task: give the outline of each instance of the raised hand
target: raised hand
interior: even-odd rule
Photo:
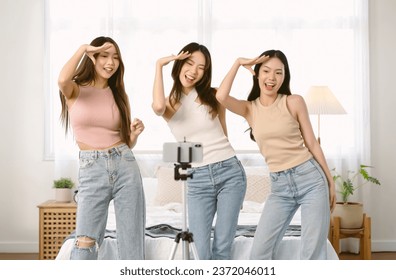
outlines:
[[[171,55],[166,57],[160,58],[157,62],[160,66],[164,66],[168,64],[172,61],[179,60],[183,60],[192,55],[190,54],[192,53],[182,51],[177,55]]]
[[[260,64],[268,60],[270,58],[267,56],[260,56],[252,59],[246,58],[238,58],[238,61],[240,65],[249,70],[252,74],[253,75],[255,75],[255,73],[253,69],[252,68],[253,65]]]
[[[97,47],[89,45],[88,44],[85,53],[92,61],[95,65],[96,61],[96,60],[94,56],[95,54],[100,52],[105,51],[113,46],[113,44],[106,42],[101,46]]]

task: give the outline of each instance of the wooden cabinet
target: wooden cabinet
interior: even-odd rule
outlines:
[[[76,207],[76,203],[72,202],[66,203],[49,200],[37,206],[39,209],[39,260],[51,260],[55,259],[62,245],[65,238],[75,229]]]

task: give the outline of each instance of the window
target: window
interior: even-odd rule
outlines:
[[[234,1],[226,0],[201,0],[195,1],[173,0],[168,1],[156,0],[107,0],[77,1],[46,0],[46,7],[47,85],[48,93],[46,147],[46,158],[54,158],[56,144],[65,137],[59,122],[60,103],[57,94],[57,77],[61,68],[79,46],[101,35],[113,37],[120,46],[126,69],[125,76],[126,89],[131,101],[132,117],[139,117],[144,121],[146,129],[139,139],[135,152],[160,152],[163,142],[174,141],[165,122],[151,111],[152,88],[156,59],[177,52],[192,40],[206,45],[211,52],[213,63],[213,86],[218,87],[237,56],[254,57],[269,49],[281,49],[288,58],[291,71],[291,88],[293,93],[304,96],[311,85],[328,85],[347,111],[347,115],[321,117],[321,129],[322,147],[327,154],[334,155],[343,150],[359,155],[367,150],[369,138],[363,144],[359,139],[363,138],[363,126],[369,123],[368,100],[367,0],[346,1],[342,0],[317,1],[311,0],[290,0],[273,1],[261,0]],[[230,141],[237,151],[257,151],[257,146],[244,131],[248,128],[247,123],[240,117],[228,111],[227,118]],[[236,79],[231,95],[245,100],[251,87],[251,77],[248,71],[241,68]],[[164,70],[165,92],[171,89],[170,64]],[[317,119],[312,115],[312,127],[317,128]]]

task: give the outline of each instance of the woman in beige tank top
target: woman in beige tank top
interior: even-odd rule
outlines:
[[[250,259],[276,259],[277,249],[290,222],[298,208],[301,207],[301,259],[326,259],[327,237],[330,218],[330,211],[335,207],[335,190],[334,183],[321,148],[314,135],[304,99],[298,95],[292,95],[289,87],[290,79],[290,71],[286,56],[280,50],[270,50],[253,59],[241,58],[237,59],[227,74],[218,90],[216,97],[221,104],[231,111],[245,118],[251,127],[251,138],[256,141],[270,169],[271,183],[271,193],[266,202],[256,231]],[[235,77],[240,66],[249,70],[253,76],[253,86],[247,100],[239,100],[229,95]]]

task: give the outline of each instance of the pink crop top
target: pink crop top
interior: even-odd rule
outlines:
[[[120,130],[120,126],[121,124],[119,111],[110,88],[100,89],[89,86],[80,86],[80,90],[79,95],[74,103],[69,110],[70,121],[76,141],[88,145],[97,149],[103,149],[111,146],[121,141]]]

